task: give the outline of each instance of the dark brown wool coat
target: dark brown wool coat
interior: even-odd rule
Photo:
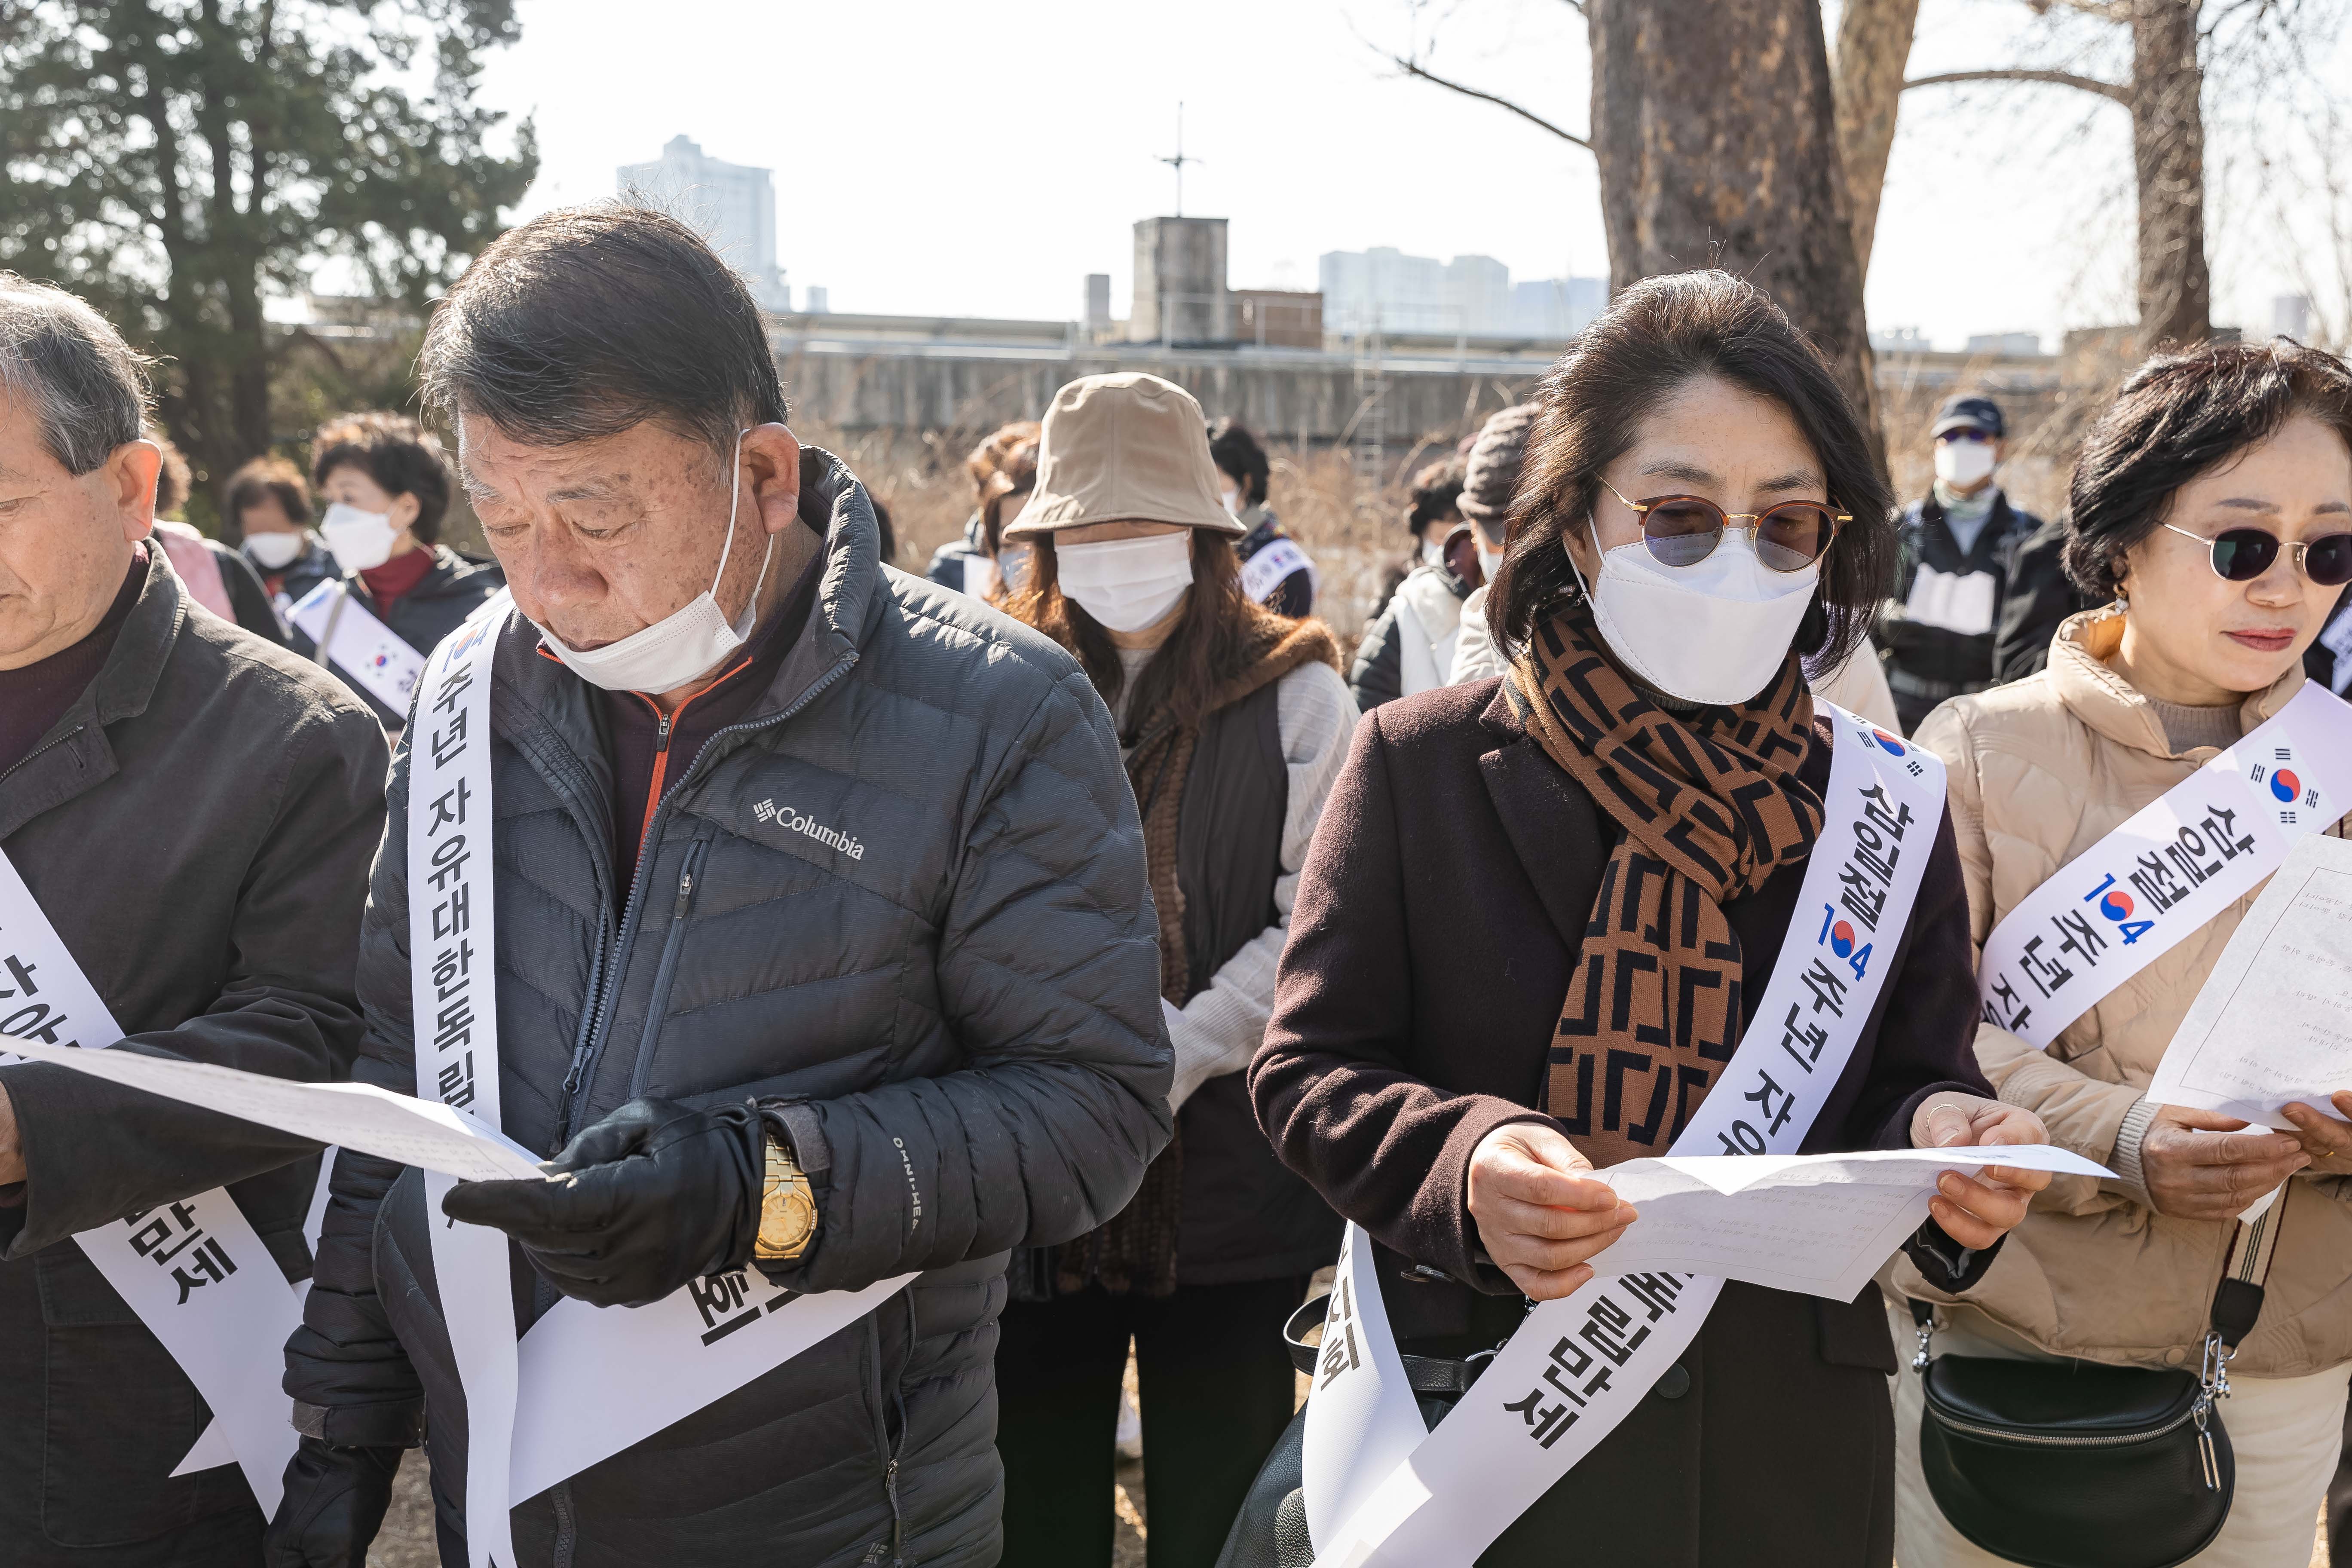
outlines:
[[[1406,1350],[1456,1354],[1495,1344],[1520,1321],[1524,1302],[1499,1272],[1476,1261],[1465,1184],[1469,1153],[1495,1126],[1531,1120],[1548,1048],[1616,828],[1526,732],[1493,679],[1386,704],[1366,717],[1321,819],[1301,881],[1271,1024],[1248,1077],[1258,1116],[1282,1158],[1376,1238],[1387,1310]],[[1726,1289],[1699,1339],[1637,1410],[1488,1552],[1486,1563],[1584,1560],[1621,1568],[1882,1565],[1891,1559],[1891,1421],[1885,1377],[1896,1365],[1874,1286],[1848,1305],[1733,1284]],[[1912,1110],[1939,1089],[1989,1094],[1970,1053],[1977,1011],[1965,891],[1948,819],[1941,824],[1895,969],[1805,1150],[1906,1147]],[[1723,907],[1742,943],[1747,1005],[1753,1009],[1796,909],[1801,866]],[[1917,1244],[1906,1250],[1958,1289],[1974,1282],[1992,1258],[1979,1253],[1956,1279]],[[1818,789],[1828,780],[1828,730],[1822,725],[1800,775]]]

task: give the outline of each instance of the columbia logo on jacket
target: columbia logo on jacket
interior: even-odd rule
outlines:
[[[753,806],[753,815],[762,822],[772,821],[819,841],[854,859],[863,859],[865,846],[854,837],[817,824],[809,816],[798,814],[790,805],[779,806],[771,799],[764,799]]]

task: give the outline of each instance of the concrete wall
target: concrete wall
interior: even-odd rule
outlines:
[[[888,428],[982,432],[1006,420],[1041,417],[1055,389],[1077,376],[1136,369],[1162,376],[1193,392],[1209,416],[1235,416],[1268,439],[1319,447],[1349,438],[1366,400],[1357,365],[1347,355],[1272,351],[1158,351],[1153,345],[1113,344],[1055,351],[1012,345],[1001,348],[786,341],[778,342],[780,364],[792,406],[812,417],[852,432]],[[1503,362],[1388,360],[1384,426],[1391,444],[1462,430],[1529,393],[1548,362],[1532,358]]]

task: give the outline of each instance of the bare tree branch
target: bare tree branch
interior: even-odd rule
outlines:
[[[1562,0],[1562,2],[1581,16],[1587,15],[1584,0]]]
[[[1430,82],[1462,95],[1497,106],[1526,120],[1559,138],[1588,152],[1592,150],[1588,138],[1573,133],[1509,100],[1453,80],[1431,71],[1413,59],[1391,54],[1385,57],[1404,75]],[[1578,0],[1567,0],[1575,5]]]
[[[2028,82],[2066,86],[2095,94],[2128,107],[2133,100],[2130,88],[2067,71],[2025,68],[1991,68],[1941,73],[1906,81],[1905,90],[1929,86],[1981,81]]]
[[[2130,16],[2128,0],[2028,0],[2029,6],[2038,15],[2045,16],[2053,9],[2068,11],[2118,24],[2128,22]]]

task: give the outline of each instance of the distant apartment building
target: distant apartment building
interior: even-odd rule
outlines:
[[[1924,354],[1932,351],[1932,343],[1921,329],[1915,325],[1872,329],[1869,337],[1873,351],[1881,353],[1903,353]]]
[[[1330,252],[1319,258],[1318,272],[1326,330],[1348,336],[1377,330],[1391,333],[1494,337],[1568,337],[1597,314],[1606,300],[1606,281],[1599,279],[1560,279],[1513,284],[1507,266],[1490,257],[1465,254],[1446,261],[1406,255],[1391,247],[1374,247],[1363,252]]]
[[[786,312],[792,308],[789,289],[777,258],[775,199],[771,169],[730,163],[706,155],[697,142],[679,134],[665,144],[658,161],[618,167],[615,186],[622,200],[667,211],[703,234],[721,257],[745,279],[754,298],[765,309]]]
[[[1603,278],[1571,277],[1519,282],[1511,288],[1509,336],[1560,341],[1577,334],[1606,308],[1609,280]]]
[[[2027,331],[2003,331],[1971,335],[1967,339],[1965,352],[1971,355],[2009,358],[2039,356],[2042,352],[2041,339],[2038,333]]]

